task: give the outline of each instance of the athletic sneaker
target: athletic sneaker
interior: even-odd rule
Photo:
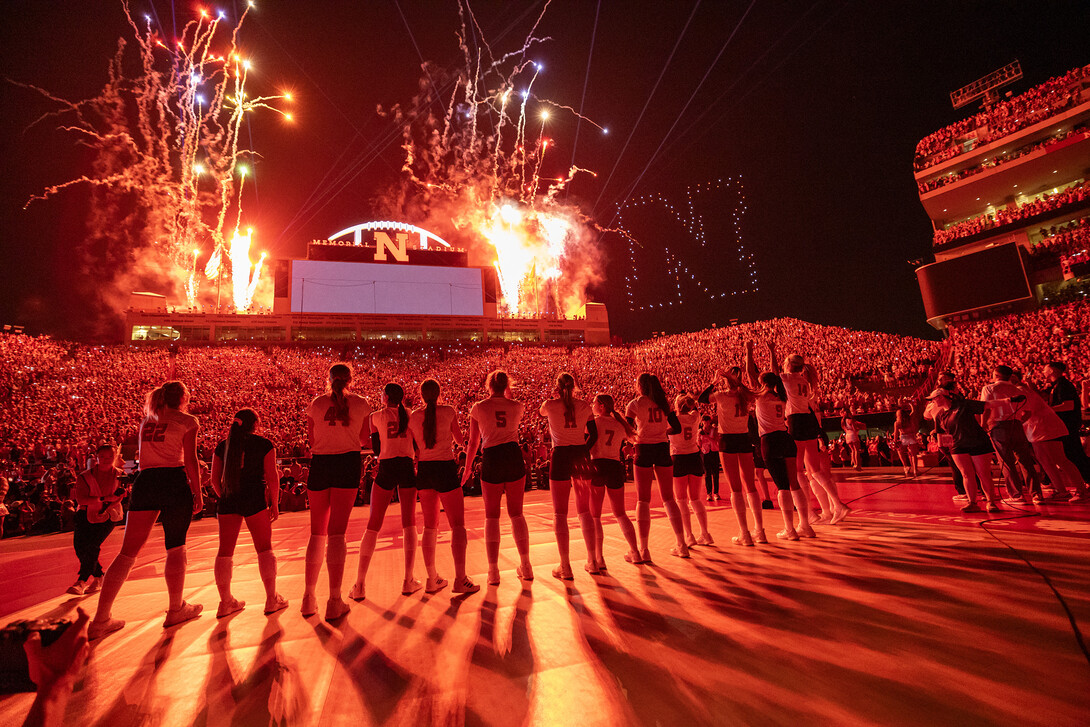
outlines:
[[[767,544],[768,542],[765,532],[763,528],[758,528],[760,529],[755,529],[752,533],[753,542],[757,544]]]
[[[81,580],[77,580],[74,584],[67,589],[66,593],[73,595],[84,595],[86,588],[86,582]]]
[[[838,524],[852,514],[852,509],[845,504],[841,509],[837,510],[833,515],[830,521],[831,524]]]
[[[986,505],[986,511],[989,513],[997,513],[1002,511],[1002,510],[998,503],[994,501],[988,501]]]
[[[1079,494],[1077,493],[1067,500],[1068,503],[1075,504],[1085,503],[1090,502],[1090,498],[1085,494]]]
[[[1027,505],[1029,504],[1022,495],[1017,497],[1011,497],[1003,498],[1002,501],[1004,503],[1012,506],[1023,505]]]
[[[806,526],[802,526],[797,529],[798,535],[803,538],[817,538],[816,532],[808,525]]]
[[[968,503],[960,508],[963,513],[977,513],[982,512],[978,505],[974,502],[966,502]]]
[[[168,628],[180,624],[198,617],[204,607],[199,604],[190,604],[183,601],[182,605],[178,609],[168,610],[166,616],[164,623],[164,628]]]
[[[800,538],[799,534],[794,530],[788,531],[786,529],[777,533],[777,538],[785,540],[794,541],[798,541]]]
[[[97,592],[100,590],[102,583],[102,577],[92,577],[87,583],[84,593],[86,595],[92,594]]]
[[[105,621],[92,621],[88,627],[88,640],[93,641],[99,639],[124,627],[125,621],[118,619],[109,619]]]
[[[951,498],[955,502],[968,502],[968,497],[964,494],[956,494]]]

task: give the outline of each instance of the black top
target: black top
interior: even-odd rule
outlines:
[[[974,415],[984,414],[988,406],[981,401],[957,398],[951,400],[951,405],[949,409],[938,413],[936,421],[953,439],[955,448],[963,449],[992,446],[990,440]]]
[[[1056,412],[1067,427],[1070,435],[1079,432],[1081,424],[1081,417],[1079,395],[1077,390],[1073,383],[1065,377],[1061,376],[1050,385],[1048,393],[1048,402],[1052,407],[1069,401],[1075,403],[1070,411],[1060,411]]]
[[[271,441],[258,435],[251,434],[243,437],[242,442],[243,453],[241,474],[239,480],[239,490],[243,492],[250,491],[264,491],[265,486],[264,473],[264,459],[268,452],[272,450],[274,446]],[[220,440],[215,449],[215,455],[225,462],[226,440]]]

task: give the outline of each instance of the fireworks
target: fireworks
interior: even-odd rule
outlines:
[[[469,49],[467,24],[480,31],[467,3],[459,2],[462,25],[458,38],[465,65],[452,74],[427,66],[417,107],[431,108],[434,99],[444,99],[442,117],[429,113],[408,116],[395,106],[392,113],[403,126],[404,171],[412,189],[396,203],[432,218],[431,225],[442,228],[453,227],[469,248],[497,269],[505,310],[512,314],[555,312],[571,317],[584,304],[586,287],[599,279],[601,264],[597,243],[600,229],[574,205],[560,200],[558,196],[578,173],[591,173],[574,165],[561,178],[543,178],[542,169],[546,154],[556,145],[546,134],[547,121],[558,111],[566,111],[601,129],[571,108],[536,96],[533,89],[544,65],[527,57],[535,44],[542,42],[532,34],[541,20],[540,15],[520,49],[498,56],[478,34],[475,53]]]
[[[250,97],[246,82],[254,66],[238,47],[238,34],[253,3],[246,5],[234,26],[225,22],[225,13],[203,11],[185,26],[176,41],[164,40],[146,15],[143,27],[134,20],[127,2],[122,6],[132,29],[141,73],[128,79],[121,69],[127,43],[123,39],[110,66],[109,81],[98,97],[78,103],[67,102],[33,86],[76,120],[61,128],[74,133],[98,152],[95,175],[87,175],[48,188],[30,200],[45,199],[71,186],[86,184],[106,193],[99,202],[116,204],[109,194],[134,199],[146,220],[141,239],[128,241],[132,262],[163,269],[171,281],[180,284],[191,306],[197,303],[200,288],[199,261],[202,249],[209,251],[204,276],[220,282],[229,277],[234,289],[233,304],[240,311],[250,305],[264,257],[254,266],[248,256],[252,231],[240,236],[243,185],[248,169],[241,161],[252,152],[240,146],[239,135],[246,115],[262,108],[292,118],[274,102],[290,99],[290,94]],[[229,272],[221,264],[225,256],[232,264]],[[108,239],[109,231],[91,230]],[[106,219],[105,215],[92,215],[92,220]]]

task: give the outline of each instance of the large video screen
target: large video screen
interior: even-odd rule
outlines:
[[[1000,304],[1030,298],[1032,294],[1016,243],[1011,243],[924,266],[916,270],[928,320],[986,308]]]
[[[292,263],[291,290],[291,311],[302,313],[330,313],[483,316],[483,290],[481,269],[469,268],[297,260]]]

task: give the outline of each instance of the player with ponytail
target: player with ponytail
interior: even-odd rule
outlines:
[[[231,594],[231,584],[234,553],[243,520],[246,524],[257,552],[259,573],[266,592],[265,613],[270,614],[286,607],[288,602],[276,592],[277,560],[272,550],[271,525],[279,517],[279,475],[276,465],[276,451],[271,441],[257,434],[259,418],[253,409],[241,409],[234,417],[227,437],[215,447],[212,463],[211,483],[218,497],[217,516],[219,528],[219,547],[214,565],[214,575],[220,598],[217,619],[241,610],[246,605]]]
[[[423,586],[414,576],[417,536],[415,524],[416,478],[413,462],[414,453],[412,437],[409,432],[409,414],[404,404],[404,388],[399,384],[391,382],[384,386],[382,396],[385,407],[372,413],[370,419],[372,448],[378,457],[378,471],[371,489],[369,516],[367,526],[361,541],[356,581],[348,596],[357,601],[364,601],[366,576],[388,506],[396,489],[399,497],[403,536],[404,564],[403,595],[411,595]]]

